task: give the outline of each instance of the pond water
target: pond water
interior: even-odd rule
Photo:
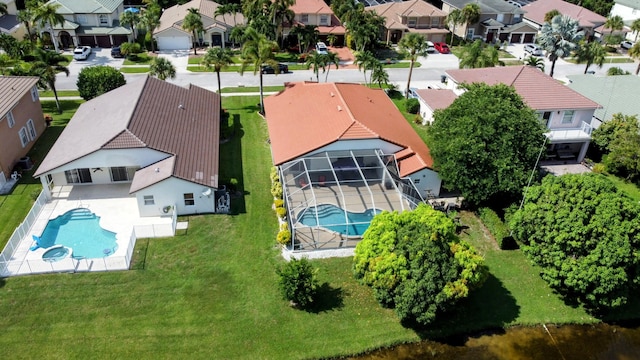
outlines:
[[[615,325],[598,324],[581,326],[575,325],[557,327],[553,325],[511,328],[497,333],[476,335],[444,342],[428,341],[412,344],[401,345],[388,349],[379,350],[369,354],[351,358],[362,360],[392,360],[429,359],[507,359],[512,360],[525,359],[530,360],[567,359],[618,359],[623,360],[640,359],[640,326],[627,327]]]

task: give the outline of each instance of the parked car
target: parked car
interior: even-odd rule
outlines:
[[[446,54],[450,53],[450,50],[447,44],[443,42],[436,42],[435,44],[434,42],[434,47],[439,53]]]
[[[319,41],[316,45],[316,52],[319,54],[328,54],[328,49],[325,44],[326,43],[320,42]]]
[[[626,40],[620,43],[621,48],[627,49],[627,50],[633,47],[634,45],[634,43],[630,41]]]
[[[121,53],[121,51],[120,46],[114,46],[116,47],[112,47],[111,52],[111,56],[114,58],[121,58],[125,56]]]
[[[87,46],[79,46],[74,49],[73,54],[73,58],[76,60],[86,60],[89,56],[91,53],[91,47]]]
[[[538,45],[534,44],[525,44],[524,49],[525,52],[535,56],[543,56],[543,51]]]
[[[263,74],[275,74],[275,72],[274,68],[270,65],[262,65],[262,70]],[[286,64],[278,63],[279,73],[288,73],[288,65]]]
[[[427,49],[425,50],[429,53],[433,53],[437,51],[436,50],[434,46],[434,43],[430,41],[427,41],[426,43],[427,45]]]

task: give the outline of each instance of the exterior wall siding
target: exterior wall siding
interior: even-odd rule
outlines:
[[[438,175],[435,171],[428,169],[423,169],[409,176],[415,184],[416,188],[425,199],[428,193],[430,193],[437,197],[440,192],[442,182]]]
[[[206,187],[183,180],[172,177],[154,185],[136,192],[136,196],[141,217],[165,215],[163,209],[167,206],[173,206],[174,204],[179,215],[211,213],[215,212],[215,200],[213,192],[208,196],[202,195]],[[193,193],[194,205],[185,206],[184,193]],[[145,205],[144,196],[153,196],[154,205]]]

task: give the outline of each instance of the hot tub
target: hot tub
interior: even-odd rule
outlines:
[[[43,253],[42,258],[44,261],[51,262],[56,262],[68,257],[71,257],[72,253],[72,249],[61,245],[57,245],[48,249]]]

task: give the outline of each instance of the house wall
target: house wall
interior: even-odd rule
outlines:
[[[551,109],[552,113],[549,124],[549,129],[559,129],[576,128],[580,128],[583,122],[590,124],[594,113],[596,109],[591,109],[587,110],[576,110],[574,115],[572,123],[562,124],[562,120],[564,115],[565,110],[552,110]]]
[[[430,193],[437,197],[440,192],[442,182],[438,175],[435,171],[428,169],[424,169],[407,176],[411,178],[414,183],[416,188],[425,199],[428,193]]]
[[[432,123],[433,121],[433,110],[426,104],[422,98],[418,97],[418,98],[420,105],[420,114],[423,120],[421,124],[425,125],[428,123]]]
[[[215,198],[212,190],[211,195],[207,196],[202,195],[206,188],[208,187],[172,177],[136,192],[136,197],[140,214],[141,217],[150,216],[166,215],[163,210],[165,206],[172,206],[175,204],[178,215],[183,215],[209,213],[215,212]],[[185,206],[184,193],[193,193],[194,205]],[[153,196],[154,204],[150,205],[145,205],[144,196]]]
[[[26,156],[28,152],[43,132],[46,126],[40,102],[37,96],[34,102],[30,91],[27,91],[14,106],[11,111],[15,122],[14,126],[9,129],[7,114],[0,114],[0,170],[4,175],[8,179],[15,164],[22,157]],[[23,148],[20,137],[20,131],[22,128],[26,129],[30,140]],[[27,123],[30,118],[33,122],[34,128],[36,132],[36,136],[32,138],[27,129]]]
[[[309,14],[295,14],[295,21],[297,21],[306,25],[326,26],[330,26],[331,24],[331,13],[323,13],[321,14],[311,13]],[[327,22],[322,24],[320,23],[321,17],[321,15],[327,15]],[[308,17],[308,21],[303,21],[303,15],[307,15]]]

